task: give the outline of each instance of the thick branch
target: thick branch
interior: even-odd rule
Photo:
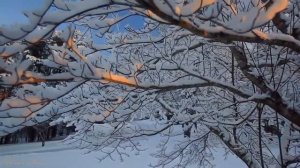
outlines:
[[[234,141],[231,136],[229,132],[223,132],[226,130],[222,130],[217,127],[209,127],[210,130],[217,136],[218,136],[223,143],[238,157],[250,168],[260,168],[259,162],[256,160],[255,159],[244,147],[238,144],[234,143]]]
[[[263,103],[271,107],[272,108],[281,115],[290,121],[298,126],[300,126],[300,112],[293,108],[289,107],[287,103],[283,100],[280,94],[276,91],[268,87],[262,77],[253,75],[250,70],[247,62],[247,58],[245,54],[236,47],[230,47],[231,50],[234,57],[237,61],[239,67],[245,76],[249,80],[262,91],[262,92],[270,95],[270,97],[265,99],[262,99],[254,100],[259,103]]]
[[[143,7],[150,10],[154,13],[161,18],[165,19],[170,24],[179,26],[184,28],[188,30],[194,34],[207,38],[213,39],[222,42],[227,43],[237,41],[255,43],[262,43],[272,45],[284,46],[289,48],[295,51],[300,53],[300,41],[297,40],[292,36],[284,34],[267,34],[258,30],[255,30],[256,33],[251,32],[245,33],[238,33],[228,30],[223,27],[219,27],[213,31],[202,28],[195,25],[187,18],[183,18],[179,17],[178,19],[172,16],[168,15],[162,11],[159,10],[155,5],[156,4],[150,3],[153,1],[147,1],[139,0]]]

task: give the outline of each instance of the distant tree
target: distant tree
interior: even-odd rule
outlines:
[[[52,124],[63,122],[70,126],[75,124],[77,133],[69,137],[71,142],[80,142],[81,147],[102,151],[109,157],[114,152],[124,157],[127,148],[139,150],[140,138],[162,134],[162,142],[155,156],[159,158],[159,162],[153,166],[162,167],[178,160],[177,167],[185,167],[190,164],[210,167],[211,150],[217,143],[236,155],[249,167],[278,167],[299,166],[300,118],[300,88],[299,84],[300,54],[300,2],[296,0],[233,0],[183,0],[175,1],[171,0],[85,1],[70,1],[56,0],[47,2],[37,11],[27,12],[26,15],[31,21],[30,25],[19,25],[12,27],[0,27],[0,80],[2,100],[0,108],[0,137],[27,126],[31,126],[58,117]],[[140,20],[131,25],[123,26],[130,18]],[[173,148],[169,144],[174,140],[180,140]],[[276,146],[280,150],[275,155],[272,149]]]

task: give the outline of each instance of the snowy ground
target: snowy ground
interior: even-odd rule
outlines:
[[[70,146],[64,144],[60,141],[54,141],[50,142],[46,142],[46,147],[41,147],[41,143],[34,143],[11,145],[0,145],[0,168],[146,168],[151,163],[155,163],[155,159],[150,156],[150,153],[154,151],[153,144],[148,144],[148,150],[137,155],[133,153],[127,158],[122,162],[117,159],[113,161],[109,159],[99,162],[97,158],[100,154],[96,152],[84,154],[84,150],[74,149]],[[215,159],[213,162],[217,168],[247,168],[239,159],[232,155],[231,155],[225,159],[224,156],[224,152],[222,149],[216,148],[215,153]],[[155,141],[149,141],[154,143]]]

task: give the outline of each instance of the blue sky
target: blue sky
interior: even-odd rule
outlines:
[[[27,19],[24,15],[22,11],[35,9],[40,7],[40,5],[45,1],[43,0],[0,0],[0,25],[10,25],[16,23],[26,23]],[[141,17],[130,17],[118,25],[121,27],[123,27],[128,24],[134,27],[134,28],[141,27],[143,23],[143,18]]]
[[[37,8],[42,4],[44,0],[0,0],[0,25],[9,25],[15,23],[25,23],[27,22],[27,18],[23,15],[23,11],[26,10],[31,10]]]
[[[23,13],[25,11],[30,11],[38,8],[42,5],[45,0],[0,0],[0,26],[3,25],[7,25],[9,26],[14,24],[15,23],[28,23],[28,21],[26,17]],[[124,27],[127,25],[134,28],[140,28],[142,27],[144,22],[143,17],[139,16],[132,16],[134,17],[130,17],[125,20],[121,22],[116,26],[111,29],[114,31],[124,31]],[[120,14],[125,14],[128,12],[122,12]],[[98,39],[97,41],[103,41]]]

